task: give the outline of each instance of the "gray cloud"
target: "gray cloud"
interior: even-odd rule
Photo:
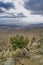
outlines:
[[[0,18],[22,18],[25,17],[23,18],[27,17],[22,13],[19,13],[16,15],[12,13],[7,13],[5,14],[11,15],[13,16],[0,16]]]
[[[17,14],[19,15],[17,16],[22,17],[26,17],[22,12]]]
[[[0,13],[4,13],[4,12],[0,7]]]
[[[41,14],[42,16],[43,12],[43,0],[27,0],[29,1],[25,1],[25,3],[24,7],[29,10],[32,11],[33,14]]]

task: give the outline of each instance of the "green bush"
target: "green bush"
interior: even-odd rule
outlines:
[[[15,37],[11,38],[10,37],[11,46],[12,44],[12,49],[15,50],[18,48],[22,49],[26,47],[29,42],[28,37],[24,38],[23,36],[16,35]]]

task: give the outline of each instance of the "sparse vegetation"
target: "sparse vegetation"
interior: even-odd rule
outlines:
[[[11,38],[10,39],[13,50],[16,50],[18,48],[22,49],[26,47],[29,42],[28,37],[24,38],[23,36],[19,36],[18,34],[18,36]]]
[[[21,64],[25,65],[29,65],[27,64],[32,65],[40,65],[40,62],[43,58],[43,36],[40,37],[40,35],[37,39],[35,36],[31,36],[33,37],[29,40],[29,38],[25,36],[21,35],[15,35],[17,36],[13,36],[9,37],[10,46],[9,44],[8,47],[7,47],[3,49],[0,48],[0,65],[6,65],[3,63],[7,63],[5,62],[10,58],[14,58],[14,60],[16,64],[17,65],[21,65],[19,64],[23,65]],[[33,46],[36,44],[36,47]],[[4,41],[6,41],[5,39]],[[30,45],[31,43],[31,47]],[[2,42],[2,41],[1,40],[1,42]],[[31,42],[29,42],[29,41],[30,41]],[[29,47],[28,45],[29,44]],[[27,47],[28,47],[28,48],[27,49]],[[27,59],[27,57],[28,57],[28,58]],[[16,60],[15,61],[15,59],[16,59]]]

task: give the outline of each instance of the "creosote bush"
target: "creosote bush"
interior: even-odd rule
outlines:
[[[26,47],[29,42],[28,37],[24,38],[24,36],[22,36],[16,35],[15,37],[11,38],[10,39],[10,40],[12,47],[13,50],[16,50],[17,48],[22,49]]]

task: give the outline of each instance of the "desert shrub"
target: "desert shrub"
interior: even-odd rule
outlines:
[[[10,37],[10,41],[12,46],[13,51],[14,50],[18,49],[16,48],[22,49],[26,47],[29,42],[28,37],[24,38],[23,36],[16,35],[15,37],[11,38]]]
[[[34,36],[31,40],[31,43],[33,43],[37,40],[36,39]]]
[[[38,40],[38,44],[39,43],[43,44],[43,39],[39,39],[41,40]]]
[[[3,61],[2,63],[0,60],[0,65],[5,65]]]
[[[41,45],[37,45],[37,48],[41,48]]]
[[[43,44],[43,35],[41,33],[40,38],[38,41],[39,43]]]

